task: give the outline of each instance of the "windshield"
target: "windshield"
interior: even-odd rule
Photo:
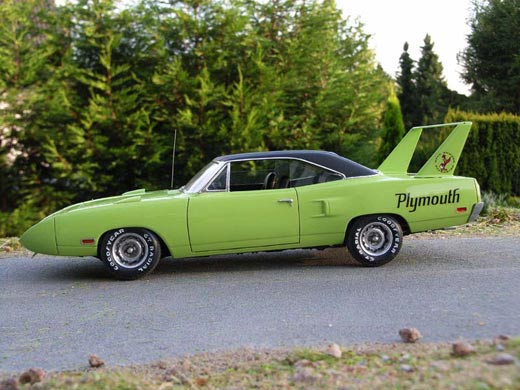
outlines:
[[[210,180],[215,176],[222,166],[222,163],[212,161],[197,173],[186,185],[182,187],[182,190],[186,192],[199,192],[204,189]]]

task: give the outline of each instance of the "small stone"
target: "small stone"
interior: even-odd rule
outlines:
[[[449,371],[450,367],[449,364],[444,361],[433,361],[431,364],[431,366],[435,368],[437,370],[442,372],[446,372]]]
[[[342,352],[340,348],[337,344],[333,343],[334,344],[329,345],[325,352],[328,355],[337,358],[341,358],[342,356]]]
[[[90,367],[95,368],[97,368],[102,366],[105,364],[103,360],[101,359],[96,355],[91,355],[88,360],[89,362]]]
[[[171,372],[167,372],[162,376],[162,380],[165,382],[172,382],[176,384],[182,384],[182,381],[175,375]]]
[[[155,365],[155,367],[161,370],[166,370],[168,367],[167,363],[164,361],[158,361]]]
[[[297,371],[291,379],[295,382],[300,382],[308,384],[314,384],[319,381],[322,377],[322,375],[315,372],[312,368],[308,367],[306,367],[302,369]]]
[[[499,352],[503,352],[504,350],[504,346],[501,344],[497,344],[496,346],[496,350]]]
[[[181,364],[182,368],[187,371],[191,370],[193,365],[192,364],[190,360],[186,359],[184,359]]]
[[[410,365],[406,364],[402,364],[400,367],[401,371],[407,372],[408,373],[413,372],[413,369]]]
[[[418,329],[414,328],[404,328],[400,330],[399,329],[399,334],[403,342],[410,343],[414,343],[418,341],[418,340],[422,338],[422,336]]]
[[[0,382],[0,390],[18,390],[18,383],[16,379],[14,378],[8,378],[10,379],[6,379]]]
[[[491,359],[489,361],[488,359],[487,363],[497,365],[508,365],[513,364],[515,363],[515,359],[512,355],[505,353],[500,353],[496,355]]]
[[[405,353],[401,355],[400,362],[404,362],[409,360],[410,358],[410,354],[406,353]]]
[[[164,382],[156,389],[159,390],[174,390],[174,385],[172,383]]]
[[[306,359],[303,359],[298,361],[294,364],[295,368],[314,367],[312,368],[316,367],[316,364]]]
[[[470,343],[462,341],[458,341],[460,342],[453,343],[452,346],[452,351],[454,356],[461,357],[469,355],[475,353],[476,351],[475,349]]]
[[[385,362],[389,361],[390,359],[391,358],[387,355],[381,355],[380,358]]]
[[[45,376],[45,372],[42,369],[38,368],[31,368],[20,375],[19,380],[20,384],[31,384],[31,385],[42,381]]]
[[[512,338],[508,335],[504,335],[502,334],[498,336],[497,335],[497,339],[501,341],[508,341]]]
[[[201,387],[206,386],[208,385],[209,379],[208,377],[198,377],[196,380],[196,382],[197,386]]]

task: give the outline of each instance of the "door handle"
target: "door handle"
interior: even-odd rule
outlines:
[[[280,199],[279,198],[278,203],[289,203],[291,207],[293,204],[293,199],[289,198],[282,198],[284,199]]]

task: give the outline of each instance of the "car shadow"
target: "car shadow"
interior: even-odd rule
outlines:
[[[262,270],[288,269],[322,267],[345,267],[353,269],[363,269],[344,248],[337,247],[323,250],[311,249],[303,249],[269,252],[248,253],[176,259],[169,257],[162,259],[153,273],[146,276],[142,280],[152,280],[156,278],[164,278],[181,275],[227,272],[244,272]],[[106,267],[101,261],[94,258],[76,258],[68,260],[55,257],[47,257],[45,265],[35,268],[31,267],[38,275],[37,279],[46,279],[68,281],[103,282],[115,280]],[[413,269],[420,263],[428,268],[437,267],[443,264],[448,268],[453,267],[453,259],[458,249],[448,248],[441,248],[429,241],[413,241],[403,247],[400,254],[384,268],[392,267],[396,273],[406,269]],[[460,258],[456,264],[462,263]]]
[[[272,252],[264,252],[240,254],[236,254],[180,259],[174,259],[170,257],[162,259],[152,275],[164,275],[174,273],[185,273],[226,272],[249,271],[273,269],[280,269],[300,267],[313,267],[317,266],[322,267],[326,266],[331,267],[339,266],[343,267],[347,266],[354,267],[358,266],[354,259],[348,254],[344,248],[329,248],[331,249],[319,250],[314,249],[304,250],[292,250]]]
[[[285,251],[238,254],[176,259],[168,257],[161,260],[154,272],[146,276],[141,280],[152,280],[158,277],[162,278],[181,274],[231,272],[241,272],[261,270],[287,269],[299,267],[331,267],[342,266],[358,267],[357,263],[353,260],[344,248],[332,248],[323,250],[310,249],[306,250],[289,250]],[[107,268],[100,260],[93,257],[77,258],[78,257],[67,258],[48,256],[32,258],[21,268],[17,266],[9,273],[10,281],[20,280],[74,282],[106,282],[115,280]]]

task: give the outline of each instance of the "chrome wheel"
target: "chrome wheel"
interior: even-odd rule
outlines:
[[[360,231],[360,244],[363,250],[368,254],[372,256],[378,256],[388,251],[392,245],[392,231],[388,225],[381,222],[375,222],[367,225]]]
[[[109,268],[111,272],[116,278],[125,280],[136,279],[152,272],[159,262],[161,257],[161,243],[157,236],[152,232],[148,230],[140,228],[119,228],[105,233],[100,241],[99,252],[99,256]]]
[[[398,221],[394,216],[388,215],[370,215],[357,218],[348,226],[346,237],[346,244],[347,248],[353,257],[364,266],[371,267],[376,267],[387,263],[393,259],[398,253],[402,244],[403,234],[402,229]]]
[[[117,237],[112,245],[111,252],[112,258],[116,263],[122,267],[130,268],[134,268],[138,267],[144,263],[148,257],[148,251],[149,251],[147,243],[144,237],[135,233],[126,233]]]

